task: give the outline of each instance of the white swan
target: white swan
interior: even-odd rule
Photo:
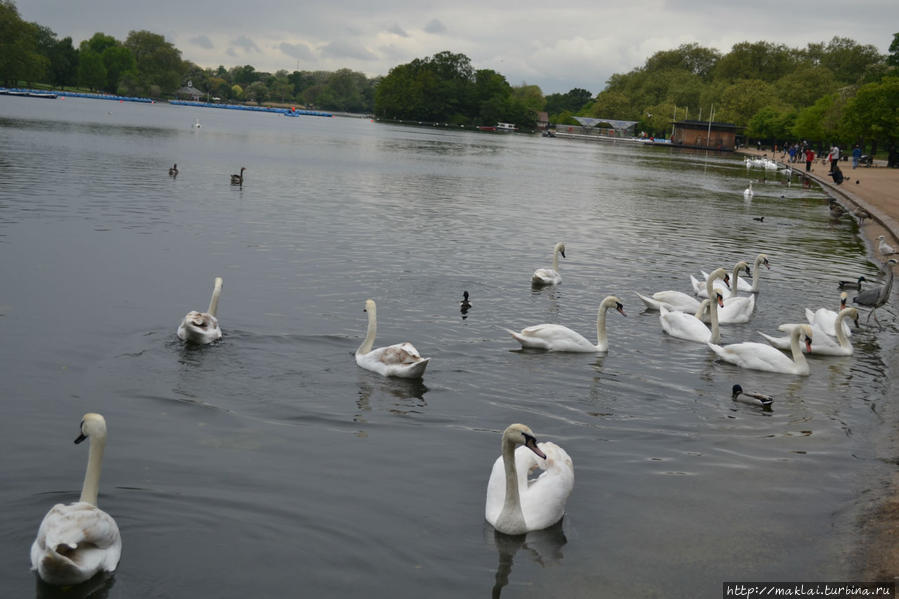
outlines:
[[[754,194],[752,188],[752,183],[750,180],[749,185],[750,186],[743,191],[744,198],[752,198]]]
[[[836,333],[836,340],[817,326],[812,326],[812,331],[816,339],[814,353],[818,355],[848,356],[853,354],[853,346],[843,330],[842,326],[838,326],[834,329]],[[759,332],[772,346],[783,350],[790,348],[790,337],[784,337],[776,338]],[[858,310],[852,307],[845,307],[837,317],[837,324],[842,325],[845,319],[850,318],[858,323]],[[799,325],[793,324],[782,324],[777,328],[782,331],[790,332]]]
[[[752,272],[752,282],[750,283],[743,278],[737,278],[737,290],[740,291],[755,293],[759,291],[758,287],[759,287],[760,278],[759,277],[760,267],[763,266],[770,270],[770,264],[767,255],[761,252],[755,259]],[[708,279],[709,274],[704,271],[700,271],[704,279]]]
[[[366,299],[364,310],[368,313],[368,325],[366,337],[355,353],[356,362],[358,366],[385,376],[390,376],[402,378],[421,378],[431,358],[423,358],[418,351],[411,343],[407,342],[372,349],[377,330],[376,303],[371,299]]]
[[[700,301],[685,293],[672,290],[655,292],[651,297],[644,296],[636,292],[634,293],[645,303],[647,310],[660,310],[661,305],[671,310],[692,313],[699,309],[700,305]]]
[[[191,311],[184,317],[177,330],[177,335],[181,340],[201,344],[207,344],[220,339],[222,335],[216,315],[218,303],[222,288],[222,277],[216,277],[214,283],[214,289],[207,312]]]
[[[836,336],[836,323],[838,314],[845,309],[848,297],[848,293],[844,291],[840,295],[840,301],[839,310],[835,311],[824,308],[820,308],[814,312],[810,309],[806,308],[805,313],[808,323],[813,326],[820,329],[829,336]],[[840,324],[844,334],[848,337],[852,335],[851,329],[845,321]]]
[[[554,247],[553,253],[552,268],[548,269],[542,268],[536,270],[532,276],[532,284],[537,285],[554,285],[561,282],[561,277],[558,271],[558,255],[565,257],[565,243],[559,242]]]
[[[683,312],[675,311],[670,311],[662,304],[660,311],[660,322],[664,332],[674,337],[690,341],[705,343],[709,342],[720,343],[720,334],[717,313],[718,306],[722,303],[722,296],[713,290],[713,282],[719,278],[725,276],[726,272],[722,267],[713,272],[707,282],[708,292],[715,296],[715,300],[706,299],[701,302],[701,307],[694,316]],[[702,321],[703,313],[707,307],[709,311],[711,326],[707,327]]]
[[[31,547],[31,566],[44,582],[54,585],[65,586],[74,585],[88,580],[98,573],[115,571],[121,554],[121,537],[116,523],[112,517],[97,507],[97,502],[103,453],[106,440],[106,426],[104,418],[100,414],[88,413],[83,416],[80,434],[75,443],[90,439],[88,463],[79,501],[68,505],[58,504],[52,507],[41,522],[37,536]]]
[[[700,271],[704,277],[701,281],[692,275],[690,275],[690,282],[695,294],[702,298],[708,298],[708,291],[706,287],[705,282],[709,275],[703,271]],[[734,294],[733,288],[731,284],[731,279],[729,275],[725,275],[724,279],[716,279],[714,283],[714,289],[719,292],[726,298]]]
[[[737,290],[732,285],[730,295],[724,298],[723,302],[723,306],[718,313],[718,319],[720,324],[734,324],[747,322],[751,319],[755,306],[755,295],[743,296],[737,296]],[[749,271],[748,263],[741,261],[734,266],[733,273],[731,279],[735,280],[741,270]]]
[[[767,344],[754,342],[746,342],[722,346],[711,343],[707,344],[720,358],[743,368],[788,374],[808,375],[810,371],[808,363],[799,346],[800,336],[805,338],[807,350],[811,352],[811,343],[813,335],[811,327],[805,324],[793,327],[790,340],[792,359],[779,350]]]
[[[537,443],[534,433],[524,424],[512,424],[502,434],[501,455],[494,463],[488,483],[484,518],[499,532],[512,535],[520,535],[528,532],[547,528],[558,522],[564,515],[566,501],[574,486],[574,473],[572,460],[565,450],[551,442]],[[528,473],[537,467],[543,471],[536,479],[529,480]]]
[[[524,348],[561,352],[604,352],[608,350],[608,342],[606,330],[606,313],[608,309],[613,307],[625,317],[623,306],[618,298],[614,296],[607,296],[600,304],[597,315],[597,344],[595,345],[578,333],[564,326],[556,324],[541,324],[528,327],[519,332],[506,329]]]

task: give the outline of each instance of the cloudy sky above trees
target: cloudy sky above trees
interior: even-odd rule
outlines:
[[[655,51],[672,49],[684,43],[695,43],[727,53],[734,43],[764,41],[800,48],[838,36],[874,46],[884,54],[899,28],[899,0],[820,0],[816,2],[672,0],[623,0],[602,3],[595,0],[519,1],[338,0],[309,2],[294,0],[250,0],[239,4],[214,0],[16,0],[22,18],[50,27],[60,38],[71,36],[76,45],[99,31],[124,41],[129,31],[145,29],[164,36],[182,52],[182,57],[204,67],[251,65],[259,71],[352,69],[371,76],[387,74],[391,67],[446,50],[467,55],[475,68],[491,68],[506,76],[510,84],[538,84],[545,93],[564,92],[577,86],[598,93],[612,73],[625,73],[642,65]]]

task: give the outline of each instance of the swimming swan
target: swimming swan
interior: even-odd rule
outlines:
[[[848,356],[853,354],[853,347],[849,339],[845,334],[842,326],[844,319],[851,318],[858,324],[858,312],[856,308],[846,307],[839,314],[836,321],[836,340],[816,325],[811,326],[816,341],[814,353],[817,355]],[[790,348],[790,337],[784,337],[776,338],[759,332],[772,346],[783,350]],[[783,324],[778,327],[779,330],[790,332],[797,324]]]
[[[246,167],[241,167],[240,174],[231,174],[231,185],[238,185],[242,186],[244,179],[244,172],[246,169]]]
[[[838,315],[846,306],[848,297],[848,293],[844,291],[840,293],[840,301],[839,310],[835,311],[824,308],[820,308],[813,312],[811,309],[806,308],[805,313],[808,323],[813,326],[820,329],[829,336],[836,336],[835,328]],[[844,334],[848,337],[852,335],[851,329],[845,321],[842,321],[842,327]]]
[[[643,296],[642,294],[635,292],[638,297],[644,302],[647,310],[654,310],[659,311],[663,306],[670,310],[692,313],[699,309],[701,302],[688,294],[677,291],[669,290],[654,293],[651,297]]]
[[[744,278],[737,278],[737,290],[740,291],[755,293],[759,291],[759,278],[760,266],[764,265],[768,269],[770,269],[770,264],[767,255],[761,252],[755,259],[752,272],[752,283],[747,282]],[[705,271],[700,271],[704,279],[708,279],[708,275]]]
[[[177,335],[181,340],[201,344],[208,344],[221,338],[222,334],[216,316],[217,307],[222,288],[222,277],[215,277],[214,288],[209,307],[207,312],[190,311],[184,318],[178,328]]]
[[[573,488],[574,476],[572,460],[565,450],[551,442],[537,443],[534,433],[524,424],[512,424],[503,432],[500,457],[494,463],[488,483],[485,510],[485,518],[498,532],[513,535],[520,535],[528,532],[547,528],[558,522],[564,515],[566,501]],[[529,480],[528,473],[536,467],[543,471],[536,479]]]
[[[554,285],[561,282],[561,277],[558,271],[558,257],[560,253],[563,258],[565,257],[565,243],[559,242],[554,247],[553,254],[552,269],[539,268],[532,274],[532,284],[537,285]]]
[[[177,163],[176,163],[168,170],[168,174],[173,177],[177,177],[179,171],[177,167]]]
[[[115,570],[121,556],[121,537],[116,523],[112,517],[97,507],[97,502],[102,460],[106,439],[106,426],[104,418],[99,414],[89,413],[84,415],[81,425],[81,433],[74,443],[90,438],[88,463],[79,501],[68,505],[58,504],[52,507],[41,522],[37,536],[31,547],[31,566],[45,583],[63,586],[75,585],[88,580],[100,572],[111,572]]]
[[[606,331],[606,311],[613,307],[625,317],[623,306],[618,298],[614,296],[607,296],[600,304],[597,315],[597,344],[594,345],[580,334],[564,326],[556,324],[542,324],[528,327],[519,332],[506,329],[520,344],[523,348],[562,352],[603,352],[608,350],[608,341]]]
[[[372,349],[377,330],[376,303],[371,299],[367,299],[364,308],[368,315],[368,326],[365,339],[356,351],[355,358],[358,366],[385,376],[390,376],[402,378],[421,378],[431,358],[423,358],[415,347],[410,343],[406,342]]]
[[[675,311],[670,311],[662,304],[660,311],[660,322],[664,332],[674,337],[690,341],[705,343],[709,342],[720,343],[720,334],[717,313],[718,306],[723,304],[720,292],[713,291],[713,282],[727,274],[723,268],[719,268],[711,274],[710,278],[706,282],[710,294],[714,294],[716,300],[704,299],[701,303],[701,307],[694,316],[683,312]],[[703,314],[708,306],[710,313],[711,326],[707,327],[702,320]]]
[[[800,349],[799,342],[801,336],[805,338],[807,351],[811,352],[812,330],[809,325],[804,324],[792,328],[790,343],[792,359],[779,350],[767,344],[754,342],[746,342],[721,346],[708,342],[709,347],[723,360],[744,368],[789,374],[806,375],[810,372],[808,362]]]
[[[743,191],[744,198],[752,198],[754,194],[752,188],[752,183],[750,180],[749,185],[750,186]]]
[[[718,313],[718,319],[720,324],[731,324],[748,322],[751,318],[755,307],[755,295],[743,296],[737,296],[736,285],[732,285],[730,295],[724,298],[723,302],[723,306]],[[740,270],[750,271],[747,262],[741,261],[734,266],[731,280],[737,280]]]

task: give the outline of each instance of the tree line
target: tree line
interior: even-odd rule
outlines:
[[[280,102],[337,111],[372,112],[375,90],[378,80],[347,69],[330,72],[323,71],[261,72],[249,65],[226,68],[206,69],[181,58],[181,51],[162,36],[148,31],[131,31],[123,42],[99,31],[75,48],[71,37],[59,38],[49,27],[22,20],[13,0],[0,0],[0,83],[8,87],[45,83],[57,88],[78,87],[93,91],[129,96],[171,97],[188,82],[211,98],[226,102]]]

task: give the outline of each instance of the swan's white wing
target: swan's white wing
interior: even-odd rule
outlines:
[[[791,344],[791,340],[789,336],[783,337],[773,337],[759,331],[758,333],[770,343],[774,347],[780,350],[790,350]]]
[[[356,354],[356,363],[361,367],[386,376],[394,376],[402,378],[419,378],[423,375],[430,358],[423,358],[415,347],[411,343],[405,342],[398,344],[376,348],[366,354]]]
[[[827,335],[832,336],[836,335],[835,329],[838,312],[824,308],[820,308],[814,312],[806,308],[806,314],[810,324],[826,333]],[[842,323],[843,330],[847,337],[852,335],[851,330],[845,320]]]
[[[636,292],[634,292],[641,300],[645,305],[647,310],[652,310],[659,311],[662,306],[664,306],[670,310],[674,309],[671,305],[659,301]]]
[[[793,360],[779,350],[769,345],[752,342],[745,342],[723,346],[708,344],[719,357],[726,361],[744,368],[774,372],[791,373],[795,372],[795,364]]]
[[[561,277],[559,273],[553,269],[541,268],[535,271],[532,276],[532,282],[543,284],[557,284],[561,282]]]
[[[547,457],[546,461],[541,459],[525,448],[521,448],[532,455],[526,459],[532,463],[532,468],[543,470],[536,479],[531,478],[528,482],[526,490],[521,492],[521,504],[525,522],[529,530],[539,530],[553,525],[563,517],[567,500],[573,488],[574,482],[573,462],[565,450],[550,441],[537,444]],[[519,463],[516,450],[516,466]]]
[[[220,339],[222,335],[217,318],[207,313],[192,311],[187,314],[181,322],[177,331],[177,336],[182,340],[202,344],[207,344]]]
[[[718,309],[718,316],[719,324],[726,324],[743,323],[747,322],[751,319],[755,305],[755,295],[745,297],[728,297],[723,300],[724,306]]]
[[[669,305],[673,310],[695,313],[698,309],[700,305],[700,301],[689,295],[679,291],[668,290],[654,293],[651,297],[657,301]]]
[[[660,322],[663,329],[666,333],[674,337],[690,341],[705,343],[711,339],[711,330],[701,321],[694,316],[683,312],[673,311],[669,311],[663,307],[660,316]]]
[[[511,332],[515,338],[524,348],[543,349],[550,351],[582,351],[596,351],[596,346],[578,333],[564,326],[556,324],[541,324],[525,328],[519,333]]]
[[[36,538],[31,549],[32,568],[38,570],[41,579],[51,584],[70,585],[85,581],[101,571],[111,572],[116,569],[121,553],[121,540],[119,530],[113,518],[92,504],[83,502],[78,502],[69,505],[57,504],[47,514],[41,524]]]

